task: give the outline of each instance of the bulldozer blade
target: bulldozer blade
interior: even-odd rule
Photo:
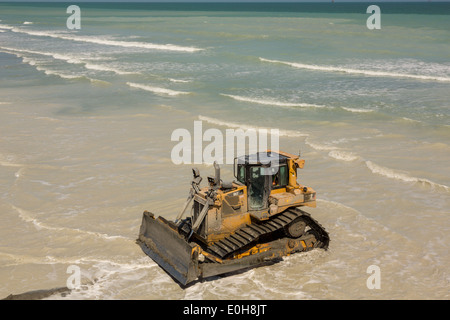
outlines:
[[[198,276],[197,271],[198,264],[197,259],[196,252],[193,248],[178,232],[176,226],[172,223],[161,217],[155,218],[153,214],[146,211],[143,215],[142,222],[137,243],[141,246],[142,250],[170,275],[183,285],[196,280]]]

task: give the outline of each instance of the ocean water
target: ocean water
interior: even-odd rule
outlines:
[[[381,30],[367,29],[367,3],[303,4],[81,4],[81,30],[71,30],[66,27],[68,4],[24,4],[0,3],[0,283],[0,295],[65,286],[71,265],[80,267],[82,286],[63,299],[449,299],[450,187],[450,3],[381,3]],[[295,154],[300,151],[307,164],[299,174],[300,182],[317,190],[318,206],[307,210],[327,229],[331,238],[330,248],[291,256],[277,264],[194,284],[183,290],[135,245],[144,209],[173,220],[179,211],[189,190],[192,164],[174,165],[170,154],[177,142],[170,139],[175,129],[183,128],[194,134],[194,121],[202,121],[203,129],[216,128],[224,134],[227,129],[267,128],[280,130],[280,149]],[[380,289],[370,289],[367,285],[370,265],[380,267]],[[212,174],[211,165],[197,164],[203,177]],[[222,165],[222,177],[232,177],[232,165]]]

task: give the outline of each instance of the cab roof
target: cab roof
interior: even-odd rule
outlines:
[[[264,151],[248,155],[244,155],[236,158],[238,164],[262,165],[271,163],[271,165],[282,164],[286,164],[288,157],[284,155],[277,152],[271,151]]]

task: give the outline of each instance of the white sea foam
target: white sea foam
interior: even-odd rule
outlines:
[[[277,63],[291,66],[297,68],[317,71],[334,72],[338,72],[352,74],[360,74],[370,76],[387,77],[406,78],[422,80],[430,80],[437,81],[450,82],[450,77],[435,76],[410,74],[391,72],[370,70],[366,70],[340,67],[314,65],[298,63],[282,61],[278,60],[271,60],[259,57],[260,61],[266,62]]]
[[[314,149],[320,151],[329,151],[328,156],[337,160],[349,162],[357,161],[358,160],[362,161],[371,172],[388,178],[395,179],[400,181],[409,182],[421,183],[433,187],[440,188],[450,192],[450,187],[445,185],[434,182],[428,179],[411,176],[405,173],[399,172],[395,170],[385,167],[379,165],[371,161],[363,159],[362,157],[352,152],[346,151],[341,149],[334,146],[327,145],[309,142],[309,138],[305,138],[305,143]]]
[[[171,82],[178,83],[187,83],[191,82],[190,80],[186,80],[178,79],[169,78],[170,83]]]
[[[323,108],[327,108],[327,106],[313,104],[305,103],[295,103],[276,101],[268,99],[257,99],[253,98],[234,95],[224,94],[220,94],[223,96],[229,97],[235,100],[240,101],[248,102],[265,105],[268,105],[284,107],[304,107]]]
[[[345,151],[339,150],[333,150],[328,153],[329,156],[338,160],[340,160],[350,162],[355,161],[361,159],[359,156],[353,153]]]
[[[265,130],[277,129],[275,128],[271,128],[259,127],[251,125],[245,124],[241,124],[232,122],[228,122],[217,119],[199,115],[199,117],[198,115],[199,120],[205,121],[209,123],[221,126],[224,126],[238,129],[247,130],[251,129],[256,130],[267,129]],[[294,137],[305,137],[309,136],[309,134],[300,132],[301,131],[287,130],[279,129],[279,136]]]
[[[59,77],[63,79],[70,80],[77,80],[88,81],[92,83],[92,84],[109,85],[110,83],[106,81],[92,78],[88,77],[84,75],[78,75],[61,73],[60,71],[52,70],[39,66],[35,66],[38,71],[43,71],[46,75]]]
[[[0,24],[0,29],[5,29],[10,30],[14,29],[14,27],[2,24]]]
[[[145,256],[141,259],[129,261],[125,263],[108,259],[99,259],[95,257],[82,257],[78,259],[70,259],[65,265],[71,264],[80,265],[88,264],[82,270],[82,284],[79,289],[73,290],[65,296],[61,298],[61,295],[52,296],[46,299],[66,299],[72,300],[101,299],[118,299],[123,295],[124,289],[124,285],[127,286],[130,281],[136,283],[142,280],[145,275],[145,269],[150,269],[157,268],[152,274],[152,288],[158,287],[157,278],[160,273],[166,280],[164,284],[166,287],[171,280],[152,260]],[[60,262],[60,258],[54,258]]]
[[[122,75],[139,74],[136,72],[131,72],[125,71],[110,67],[102,65],[95,64],[89,63],[85,63],[85,68],[93,70],[100,71],[113,72],[117,74]]]
[[[442,184],[436,183],[427,179],[411,176],[405,173],[399,172],[395,170],[385,167],[376,164],[368,160],[364,162],[371,172],[390,178],[406,182],[422,183],[434,187],[445,189],[446,191],[450,191],[450,187]]]
[[[22,58],[23,63],[30,64],[28,65],[34,66],[38,63],[37,60],[32,59],[19,54],[15,54],[17,57]]]
[[[343,109],[350,112],[357,113],[369,113],[374,111],[375,110],[361,109],[356,108],[340,107]]]
[[[44,68],[37,66],[36,69],[40,71],[43,71],[46,75],[50,75],[57,76],[64,79],[85,79],[89,80],[91,79],[87,77],[82,75],[77,75],[65,74],[57,71]]]
[[[310,142],[308,137],[306,140],[305,138],[305,143],[311,147],[316,150],[323,151],[327,151],[338,150],[338,148],[334,146],[325,145],[317,143]]]
[[[139,74],[136,72],[130,72],[121,70],[107,66],[97,64],[93,64],[85,61],[81,58],[70,56],[65,54],[46,52],[31,50],[21,49],[6,47],[0,47],[0,48],[9,52],[16,53],[26,53],[38,55],[48,56],[58,60],[64,61],[71,64],[83,64],[86,69],[94,70],[99,71],[113,72],[120,75]],[[23,57],[25,56],[20,56]]]
[[[157,94],[161,94],[165,95],[174,96],[184,94],[190,94],[190,92],[177,91],[164,88],[157,87],[139,84],[135,83],[127,82],[127,84],[131,87],[140,89],[151,92]]]
[[[406,121],[408,122],[417,123],[421,123],[421,121],[412,119],[407,117],[402,117],[401,119]]]
[[[70,59],[66,57],[64,59],[61,55],[48,53],[42,53],[29,50],[16,49],[4,47],[0,47],[1,50],[8,52],[17,56],[18,57],[22,58],[23,62],[35,67],[39,71],[43,71],[46,75],[50,75],[57,76],[64,79],[73,79],[88,80],[92,82],[101,81],[101,80],[92,79],[84,75],[80,75],[66,74],[59,71],[54,70],[44,67],[40,64],[38,60],[29,57],[24,55],[23,53],[41,54],[45,55],[54,56],[52,55],[60,56],[56,59],[61,59],[63,60]]]
[[[184,46],[169,44],[157,44],[146,42],[125,41],[117,40],[113,40],[102,37],[90,36],[82,36],[70,35],[66,33],[56,33],[49,31],[39,31],[19,28],[6,25],[0,25],[0,28],[8,29],[14,32],[18,33],[22,33],[34,36],[48,37],[74,41],[92,43],[101,45],[116,46],[131,48],[131,47],[138,48],[160,50],[170,51],[191,52],[196,52],[202,50],[202,49],[194,47]]]
[[[34,22],[26,21],[22,23],[25,25],[29,25],[34,24],[32,23]]]
[[[334,109],[334,107],[330,106],[321,105],[308,103],[304,103],[298,102],[299,103],[292,102],[288,102],[278,101],[270,99],[258,99],[254,98],[235,95],[225,94],[220,94],[233,99],[239,101],[254,103],[264,105],[277,106],[282,107],[293,108],[297,107],[310,108],[321,108]],[[367,113],[375,111],[373,110],[361,109],[355,108],[341,107],[343,110],[354,113]]]
[[[69,63],[76,64],[80,64],[84,62],[82,61],[77,58],[70,56],[57,53],[44,52],[40,51],[31,50],[14,48],[8,47],[0,47],[0,49],[6,50],[9,51],[16,53],[26,53],[38,55],[49,56],[55,59],[64,61]]]

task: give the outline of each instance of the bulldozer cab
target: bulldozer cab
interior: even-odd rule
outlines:
[[[269,204],[268,199],[270,194],[273,189],[285,188],[288,183],[288,170],[287,161],[288,157],[274,152],[261,152],[250,155],[247,155],[235,158],[234,165],[234,175],[238,182],[246,186],[248,190],[248,211],[258,211],[267,210]]]

